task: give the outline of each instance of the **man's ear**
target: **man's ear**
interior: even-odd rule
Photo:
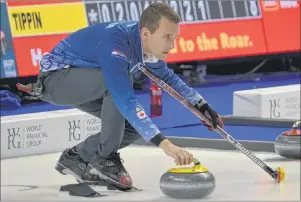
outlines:
[[[150,34],[149,30],[147,28],[143,27],[141,30],[141,34],[144,39],[148,38]]]

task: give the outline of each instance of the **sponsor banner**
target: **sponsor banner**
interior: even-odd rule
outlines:
[[[234,92],[233,97],[233,116],[237,116],[246,117],[244,116],[259,118],[281,119],[294,120],[300,120],[300,83],[295,85],[291,85],[276,87],[265,88],[249,90],[238,91]]]
[[[178,0],[176,1],[163,1],[170,5],[173,9],[179,13],[183,22],[181,24],[181,33],[177,40],[176,47],[168,57],[166,62],[176,62],[194,60],[212,59],[247,55],[262,54],[266,52],[266,48],[264,42],[264,36],[262,32],[261,15],[260,5],[258,1],[193,1]],[[97,0],[90,0],[85,2],[87,18],[90,25],[98,23],[125,20],[138,20],[145,8],[154,1],[127,1],[115,0],[111,1]]]
[[[174,48],[166,59],[167,62],[173,62],[193,60],[216,59],[250,55],[262,54],[266,52],[266,50],[263,33],[261,32],[262,24],[260,20],[246,20],[242,21],[226,22],[220,23],[217,30],[215,24],[186,24],[181,27],[181,34],[177,39]]]
[[[293,85],[291,86],[286,86],[288,87],[285,92],[276,93],[272,93],[268,95],[262,96],[261,100],[262,104],[261,112],[261,116],[265,118],[278,119],[299,120],[300,120],[300,85]]]
[[[83,141],[88,137],[101,131],[101,120],[91,115],[75,109],[69,110],[62,110],[50,112],[46,112],[14,116],[10,117],[1,117],[1,133],[2,137],[1,146],[1,158],[7,158],[31,155],[36,155],[46,153],[62,151],[67,148],[75,145]]]
[[[69,118],[65,120],[65,125],[68,130],[68,136],[66,137],[68,142],[78,141],[82,141],[89,137],[98,133],[101,131],[101,119],[84,115],[86,116],[78,117],[74,117],[74,116]]]
[[[56,147],[55,142],[53,138],[55,134],[52,124],[55,122],[51,121],[46,125],[46,121],[33,120],[21,121],[6,123],[1,123],[1,158],[5,158],[12,157],[28,155],[39,153],[51,152],[52,149]]]
[[[34,5],[28,6],[19,6],[9,7],[9,16],[12,32],[13,37],[43,35],[61,33],[69,33],[78,30],[88,25],[85,18],[85,9],[82,3],[74,3],[68,4],[62,3],[60,4]]]
[[[14,38],[13,40],[17,62],[19,75],[21,77],[29,76],[33,76],[38,74],[40,69],[40,65],[39,64],[41,59],[44,54],[49,52],[58,42],[70,34],[57,34],[59,35],[40,36],[30,37],[26,37]]]
[[[39,1],[41,0],[7,0],[8,7],[9,6],[16,6],[29,5],[46,4],[63,3],[80,2],[82,1],[80,0],[45,0]]]
[[[259,1],[255,0],[245,1],[206,1],[198,0],[194,1],[180,0],[162,0],[172,6],[182,18],[180,39],[176,42],[178,47],[182,45],[182,50],[185,43],[184,38],[189,39],[193,41],[186,44],[191,49],[171,54],[166,61],[173,62],[189,61],[197,59],[203,60],[255,55],[269,54],[275,52],[285,52],[293,50],[300,50],[300,11],[299,4],[301,3],[296,0],[292,1],[277,1],[278,8],[269,8],[272,1]],[[155,0],[150,1],[146,0],[139,1],[135,0],[124,1],[118,0],[107,1],[105,0],[85,0],[86,15],[89,25],[104,22],[123,20],[138,20],[143,11],[150,3],[155,2]],[[196,38],[203,34],[204,37],[210,35],[218,41],[214,51],[208,51],[208,49],[200,51],[196,48]],[[221,41],[232,41],[233,46],[223,46]],[[237,43],[241,44],[242,48],[235,48]],[[287,40],[279,40],[282,36],[286,36]],[[239,40],[240,36],[246,39]],[[229,34],[235,37],[228,37]],[[292,11],[292,13],[286,13]]]
[[[276,0],[271,0],[267,1],[262,1],[263,19],[264,31],[266,35],[267,47],[268,48],[267,53],[289,52],[292,51],[300,51],[300,23],[301,25],[300,18],[300,8],[301,4],[299,0],[285,0],[280,1]]]
[[[12,37],[11,30],[9,25],[8,14],[6,3],[1,1],[1,14],[0,35],[0,48],[1,68],[1,78],[8,78],[17,77],[17,70],[15,57],[13,44],[12,43]]]

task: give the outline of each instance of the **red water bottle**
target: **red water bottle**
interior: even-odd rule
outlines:
[[[151,83],[150,91],[151,97],[151,103],[150,107],[151,113],[151,117],[161,116],[162,114],[162,90],[156,83],[152,82]]]

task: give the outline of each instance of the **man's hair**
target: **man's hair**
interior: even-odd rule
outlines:
[[[140,23],[140,30],[144,27],[148,29],[151,33],[155,32],[159,26],[160,21],[163,17],[173,23],[180,23],[181,19],[179,15],[174,11],[172,7],[171,8],[168,4],[161,2],[157,2],[151,4],[144,10],[140,18],[139,25]]]

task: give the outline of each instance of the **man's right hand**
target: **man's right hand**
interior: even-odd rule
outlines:
[[[193,162],[193,154],[173,144],[167,139],[166,139],[162,141],[159,146],[167,155],[173,158],[174,158],[174,163],[175,161],[176,165],[187,165]]]

